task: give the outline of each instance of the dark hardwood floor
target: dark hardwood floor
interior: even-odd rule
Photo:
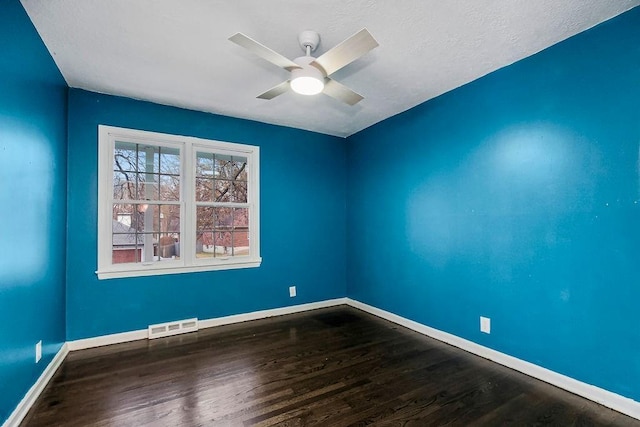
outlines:
[[[395,426],[547,425],[562,426],[590,426],[599,425],[640,426],[640,422],[552,386],[355,309],[343,306],[203,330],[195,333],[149,341],[145,340],[70,353],[64,363],[23,422],[25,426],[356,426],[366,425]]]

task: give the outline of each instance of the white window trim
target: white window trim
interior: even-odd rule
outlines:
[[[103,279],[171,274],[259,267],[262,260],[260,256],[259,165],[259,147],[249,145],[115,127],[98,125],[98,256],[96,273],[99,279]],[[181,218],[180,242],[181,252],[179,260],[168,260],[146,264],[140,263],[112,264],[112,236],[113,172],[113,155],[116,140],[121,140],[179,148],[182,168],[181,172],[182,176],[180,192]],[[246,156],[248,160],[248,203],[241,206],[250,206],[249,227],[250,251],[248,256],[204,259],[196,259],[195,230],[196,218],[194,176],[196,151],[200,149]]]

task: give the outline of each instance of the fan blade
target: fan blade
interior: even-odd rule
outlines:
[[[299,65],[280,54],[241,33],[237,33],[230,37],[229,40],[259,56],[276,65],[289,71],[301,68]]]
[[[347,104],[352,106],[364,99],[361,95],[357,93],[345,86],[339,83],[334,80],[327,78],[325,82],[323,93],[329,96],[346,103]]]
[[[379,45],[365,27],[363,29],[334,47],[319,57],[315,61],[311,61],[311,65],[318,67],[328,76],[362,56]]]
[[[290,86],[288,81],[286,81],[270,89],[257,97],[258,98],[268,100],[272,99],[288,91]]]

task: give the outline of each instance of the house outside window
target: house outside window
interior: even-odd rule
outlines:
[[[98,275],[100,279],[238,268],[255,267],[260,266],[259,229],[259,148],[255,146],[105,126],[99,127]]]

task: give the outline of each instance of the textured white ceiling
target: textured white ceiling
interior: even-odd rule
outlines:
[[[153,102],[304,129],[344,137],[539,51],[640,4],[640,0],[413,0],[391,1],[359,0],[270,0],[134,0],[21,0],[70,87],[146,100]],[[255,99],[257,95],[287,79],[288,73],[227,40],[233,33],[242,32],[291,59],[301,55],[296,36],[301,30],[314,29],[321,34],[321,44],[315,53],[317,57],[363,27],[367,27],[381,46],[331,76],[366,97],[358,105],[348,106],[324,95],[307,97],[290,92],[269,101]]]

